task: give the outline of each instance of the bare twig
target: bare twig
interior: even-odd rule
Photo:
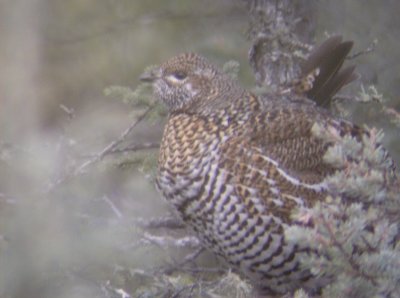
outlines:
[[[194,284],[190,285],[184,287],[180,290],[175,293],[172,297],[173,298],[177,298],[181,297],[181,294],[188,290],[189,290],[189,296],[190,294],[189,298],[192,297],[192,294],[195,288],[196,287],[198,286],[197,283],[192,283]]]
[[[385,114],[388,115],[389,118],[391,122],[398,126],[400,126],[400,113],[393,108],[390,108],[383,106],[382,109]]]
[[[17,204],[17,202],[16,198],[13,197],[9,195],[2,193],[0,193],[0,202],[3,203],[4,203],[8,204],[13,205]]]
[[[82,164],[74,171],[74,175],[77,175],[82,173],[87,167],[100,160],[107,154],[111,151],[115,149],[126,137],[148,114],[154,107],[155,106],[149,106],[128,128],[124,130],[118,138],[110,143],[102,150],[93,157]]]
[[[200,246],[200,242],[198,238],[193,236],[187,236],[180,238],[175,238],[167,236],[158,236],[152,235],[148,233],[144,233],[142,241],[144,243],[153,244],[165,249],[165,247],[174,247],[179,248],[186,247],[197,248]]]
[[[186,227],[181,220],[175,217],[172,217],[169,216],[165,217],[159,217],[155,218],[147,219],[140,218],[135,220],[135,223],[142,228],[149,229],[167,228],[170,229],[181,229]]]
[[[118,219],[123,218],[123,214],[122,213],[117,207],[107,196],[103,196],[103,198],[102,198],[111,208],[114,213],[117,217]]]
[[[187,263],[190,262],[192,262],[205,250],[204,247],[200,247],[197,249],[192,253],[186,256],[182,262],[179,264],[182,266]]]
[[[63,104],[60,104],[59,106],[61,110],[63,110],[67,115],[69,119],[71,119],[75,117],[75,112],[73,108],[69,108]]]
[[[174,271],[179,270],[193,273],[198,272],[204,272],[204,270],[203,269],[207,270],[208,268],[198,268],[194,269],[189,267],[189,268],[184,267],[185,264],[190,263],[194,263],[198,256],[204,251],[204,247],[199,247],[193,252],[187,255],[186,256],[181,262],[174,260],[174,262],[175,263],[161,271],[165,274],[170,274]],[[193,271],[196,270],[198,271]]]
[[[128,152],[132,152],[139,151],[147,149],[155,149],[159,148],[160,144],[161,143],[157,143],[149,142],[147,143],[140,144],[136,144],[123,148],[116,148],[106,153],[109,154],[115,154]]]
[[[116,148],[119,144],[125,140],[126,136],[130,134],[135,127],[142,121],[143,121],[148,114],[153,110],[155,106],[151,105],[152,106],[147,107],[145,111],[139,115],[137,119],[133,122],[132,122],[130,126],[123,131],[118,138],[114,140],[105,147],[100,151],[87,160],[70,173],[60,178],[51,184],[45,192],[51,192],[57,186],[67,180],[71,178],[79,175],[83,173],[86,168],[104,158],[108,153]]]
[[[227,270],[227,269],[221,266],[222,267],[215,267],[207,268],[209,267],[205,267],[187,268],[189,267],[180,268],[182,271],[187,272],[194,273],[192,274],[199,273],[214,273],[221,274],[226,272]]]
[[[376,47],[378,41],[376,39],[372,41],[367,48],[361,51],[357,52],[352,55],[349,55],[346,59],[350,60],[354,59],[359,56],[368,54],[369,53],[374,51]]]

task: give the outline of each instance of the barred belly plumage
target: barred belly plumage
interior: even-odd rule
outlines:
[[[197,234],[204,245],[226,261],[229,265],[243,273],[253,280],[259,281],[260,287],[269,290],[270,286],[275,291],[281,287],[283,291],[297,286],[301,282],[309,278],[310,274],[301,270],[298,258],[299,248],[286,242],[284,238],[284,224],[280,218],[272,215],[263,201],[258,190],[250,187],[245,187],[249,195],[244,201],[238,192],[238,181],[230,171],[221,166],[221,150],[223,142],[216,138],[198,152],[197,156],[193,156],[178,166],[171,165],[178,160],[174,157],[181,155],[174,151],[170,157],[164,155],[163,159],[168,168],[160,164],[157,185],[165,197],[175,208],[181,217]],[[280,201],[280,190],[276,185],[275,198],[270,199]],[[186,145],[176,146],[178,151]],[[273,180],[269,179],[267,183],[274,184]],[[258,170],[265,176],[265,171]],[[175,173],[170,169],[176,169]]]

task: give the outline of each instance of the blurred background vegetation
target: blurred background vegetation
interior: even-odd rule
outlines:
[[[117,289],[123,289],[133,297],[154,297],[142,290],[149,277],[140,270],[156,268],[179,257],[177,250],[165,251],[155,246],[141,245],[141,232],[136,220],[166,215],[167,206],[153,187],[152,179],[157,151],[153,146],[136,154],[126,163],[126,154],[111,154],[72,175],[81,165],[92,159],[123,132],[145,108],[103,95],[106,88],[115,85],[136,88],[142,69],[185,51],[195,51],[203,54],[220,65],[229,60],[240,61],[239,81],[249,88],[255,83],[246,58],[251,44],[247,37],[249,18],[242,1],[212,0],[193,1],[77,0],[3,0],[0,4],[0,297],[124,297]],[[355,41],[355,52],[364,50],[376,39],[375,51],[354,60],[363,78],[352,89],[374,84],[383,95],[386,107],[400,110],[400,65],[398,61],[400,26],[398,1],[325,1],[309,1],[317,9],[315,42],[323,41],[326,33],[337,33]],[[379,103],[361,104],[349,104],[351,112],[348,116],[358,122],[385,129],[385,144],[396,160],[400,160],[398,131]],[[148,143],[156,144],[161,137],[164,117],[153,117],[137,125],[122,144],[121,148]]]

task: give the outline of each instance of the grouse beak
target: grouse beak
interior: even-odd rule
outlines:
[[[140,77],[140,81],[145,82],[151,83],[155,81],[156,80],[161,77],[160,70],[159,68],[152,68],[152,69],[145,71]]]

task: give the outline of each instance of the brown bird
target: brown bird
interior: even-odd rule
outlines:
[[[337,36],[330,39],[314,52],[302,67],[304,76],[315,73],[309,88],[298,82],[291,93],[257,96],[241,87],[238,83],[204,58],[194,53],[186,53],[170,59],[159,67],[142,75],[141,80],[152,83],[156,97],[166,105],[169,111],[169,117],[165,128],[159,155],[157,185],[168,202],[173,205],[181,217],[197,234],[205,246],[220,256],[266,293],[286,293],[300,287],[314,289],[319,286],[320,281],[316,280],[310,272],[301,268],[299,258],[303,253],[309,253],[310,249],[286,240],[284,230],[294,223],[290,216],[295,207],[311,206],[317,201],[325,198],[327,190],[323,179],[334,170],[323,162],[323,157],[329,145],[314,136],[311,130],[315,122],[325,126],[333,126],[342,134],[362,135],[364,131],[351,123],[334,117],[323,107],[337,90],[354,79],[353,68],[339,70],[353,43],[343,41]]]

